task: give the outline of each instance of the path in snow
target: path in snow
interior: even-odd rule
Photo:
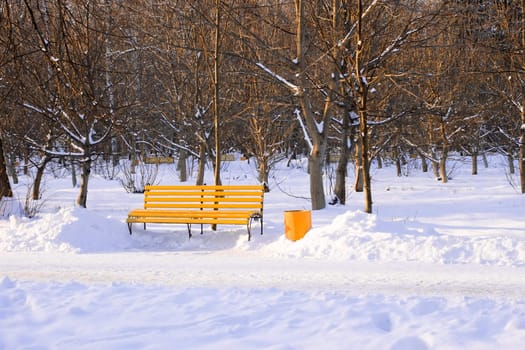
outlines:
[[[228,287],[251,288],[275,288],[293,290],[331,291],[354,295],[369,294],[381,294],[405,296],[461,296],[520,299],[525,299],[525,268],[504,266],[452,265],[423,264],[418,262],[369,262],[359,261],[335,262],[312,259],[268,259],[262,256],[244,255],[229,256],[218,253],[146,253],[132,252],[105,254],[73,254],[21,253],[0,254],[0,265],[5,275],[18,280],[51,281],[65,282],[74,280],[79,282],[104,284],[116,282],[150,285],[221,288]]]

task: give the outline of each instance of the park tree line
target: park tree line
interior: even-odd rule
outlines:
[[[122,158],[128,159],[131,169],[149,154],[176,157],[182,182],[187,180],[186,159],[196,161],[196,184],[203,184],[206,164],[212,163],[216,183],[220,183],[221,154],[236,151],[256,161],[260,182],[267,182],[273,164],[287,157],[308,156],[312,210],[324,209],[327,197],[345,205],[348,164],[355,166],[354,190],[365,192],[364,210],[372,213],[371,161],[393,160],[401,176],[401,162],[408,157],[420,157],[423,171],[433,171],[442,182],[448,181],[447,158],[452,151],[472,156],[472,174],[478,173],[478,159],[490,151],[506,155],[511,172],[518,158],[521,193],[525,193],[525,0],[289,0],[271,1],[249,0],[0,0],[0,198],[14,196],[10,181],[16,181],[16,171],[34,172],[33,198],[38,200],[40,181],[50,163],[80,175],[78,205],[86,207],[89,178],[96,159],[117,165]],[[335,153],[337,160],[334,193],[324,193],[323,166]],[[14,164],[23,164],[23,169],[14,170]]]

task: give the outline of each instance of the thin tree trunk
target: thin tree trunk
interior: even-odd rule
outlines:
[[[12,190],[7,173],[7,170],[5,158],[4,154],[3,149],[2,139],[0,137],[0,200],[4,197],[13,197],[13,193]]]
[[[312,210],[318,210],[326,208],[326,201],[324,193],[323,178],[322,173],[323,158],[324,157],[320,156],[321,151],[317,148],[314,147],[314,150],[309,158],[310,178],[310,192],[312,200]]]
[[[441,179],[442,183],[446,183],[448,182],[448,178],[447,174],[446,165],[448,154],[448,149],[449,145],[446,133],[445,124],[446,123],[442,120],[440,124],[440,130],[442,142],[442,147],[441,156],[439,162],[439,172]]]
[[[368,87],[365,77],[362,76],[361,55],[363,49],[362,34],[362,20],[363,14],[362,1],[358,0],[358,7],[357,40],[357,46],[355,54],[355,68],[354,73],[358,82],[359,108],[359,124],[360,131],[359,138],[362,149],[361,153],[362,157],[363,182],[365,195],[365,207],[364,211],[367,213],[372,213],[372,196],[370,172],[369,143],[369,137],[367,107]]]
[[[357,192],[363,192],[364,188],[363,168],[362,161],[363,156],[362,153],[362,146],[360,141],[357,141],[355,149],[356,153],[355,160],[355,174],[354,191]]]
[[[417,153],[419,154],[422,167],[422,172],[426,173],[427,171],[428,173],[428,163],[426,157],[420,152]]]
[[[515,174],[514,158],[513,157],[511,153],[509,153],[511,152],[507,153],[507,157],[509,169],[510,174]]]
[[[257,161],[258,175],[258,179],[260,183],[263,183],[268,184],[268,178],[269,172],[268,161],[267,157],[260,157]]]
[[[77,178],[76,167],[74,159],[72,159],[71,162],[71,170],[72,184],[73,188],[76,188],[77,186]]]
[[[82,207],[85,208],[87,207],[87,202],[88,186],[91,169],[91,158],[88,157],[81,162],[82,166],[81,180],[80,193],[77,200],[77,204]]]
[[[477,175],[478,173],[478,156],[476,152],[473,152],[471,156],[472,168],[472,175]]]
[[[32,191],[32,199],[34,200],[38,200],[42,197],[41,196],[40,190],[43,176],[46,166],[51,159],[50,157],[44,155],[44,159],[40,163],[37,168],[37,170],[34,181]]]
[[[448,182],[448,178],[447,174],[446,165],[448,154],[448,150],[447,146],[443,146],[442,153],[439,162],[439,174],[443,183],[447,183]]]
[[[349,122],[348,117],[344,117],[343,120],[341,140],[340,149],[340,156],[336,170],[336,180],[334,190],[334,194],[338,202],[342,205],[346,205],[346,182],[347,170],[349,155],[349,149],[348,145],[349,135]]]
[[[521,119],[520,132],[520,151],[519,149],[520,157],[520,177],[521,193],[525,193],[525,109],[522,107],[520,115]],[[525,0],[521,0],[521,48],[525,43],[525,23],[524,19],[525,11]],[[522,106],[525,101],[524,92],[525,94],[525,90],[522,83],[522,89],[521,93],[522,99]],[[525,54],[521,52],[521,65],[522,67],[525,60]]]
[[[214,68],[214,121],[215,143],[215,168],[214,179],[215,185],[221,185],[220,170],[221,163],[220,162],[221,151],[220,146],[220,131],[219,108],[219,55],[221,32],[220,24],[221,24],[220,0],[216,0],[215,36]],[[215,230],[215,225],[212,226]]]
[[[397,146],[394,150],[394,154],[396,169],[396,173],[397,177],[401,177],[402,175],[402,167],[401,163],[400,154],[398,149]]]
[[[382,169],[383,167],[383,163],[382,156],[379,154],[377,154],[375,158],[377,162],[377,167],[378,169]]]
[[[204,181],[204,176],[206,160],[206,145],[203,141],[199,146],[199,150],[198,169],[196,179],[196,185],[203,185]]]
[[[177,163],[177,168],[179,171],[179,178],[180,182],[186,182],[187,180],[187,163],[186,165],[187,157],[187,152],[183,150],[182,149],[179,153],[179,157]]]
[[[484,168],[488,168],[489,166],[487,157],[485,152],[483,152],[482,155],[482,159],[484,167]]]
[[[519,148],[520,158],[519,160],[520,164],[520,181],[521,193],[525,193],[525,111],[521,111],[521,121],[522,125],[520,129],[520,150]],[[512,164],[514,168],[514,163],[512,163]]]

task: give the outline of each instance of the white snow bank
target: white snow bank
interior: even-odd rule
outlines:
[[[380,220],[376,214],[369,214],[359,211],[350,211],[336,217],[330,225],[315,227],[309,231],[303,239],[292,243],[282,236],[277,242],[268,245],[265,250],[282,257],[298,258],[303,257],[313,257],[323,259],[385,261],[414,261],[449,264],[468,263],[521,266],[525,264],[525,238],[507,237],[497,235],[493,237],[465,237],[440,234],[430,227],[421,224],[419,229],[412,229],[400,222],[387,222]]]
[[[127,250],[193,251],[198,250],[214,251],[231,249],[244,251],[261,252],[267,255],[290,258],[312,257],[322,259],[343,260],[390,261],[415,261],[448,264],[468,263],[515,266],[525,266],[525,238],[501,236],[503,235],[467,237],[439,234],[431,226],[420,224],[417,229],[408,226],[414,226],[414,222],[384,221],[374,214],[367,214],[360,211],[349,211],[335,217],[331,224],[313,227],[303,239],[295,242],[288,241],[284,235],[268,233],[264,236],[254,235],[254,239],[248,243],[243,229],[222,227],[220,232],[207,232],[203,235],[196,234],[189,240],[184,226],[178,225],[175,233],[173,225],[163,226],[166,231],[141,231],[141,225],[135,225],[135,232],[131,237],[123,220],[81,208],[64,208],[53,214],[47,213],[33,219],[11,216],[6,229],[0,232],[0,251],[34,251],[79,253],[116,252]]]
[[[55,213],[46,213],[32,219],[18,216],[10,216],[8,226],[0,232],[0,251],[28,251],[65,252],[69,253],[78,252],[105,252],[122,250],[130,247],[132,243],[127,236],[125,225],[119,220],[110,217],[106,217],[89,210],[77,207],[73,208],[64,208]]]

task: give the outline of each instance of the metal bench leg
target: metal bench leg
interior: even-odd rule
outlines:
[[[261,231],[261,236],[263,233],[263,219],[262,215],[258,214],[252,214],[248,220],[247,226],[248,234],[248,241],[250,241],[251,237],[251,226],[253,221],[259,221],[260,219]]]
[[[251,217],[248,221],[247,226],[248,237],[248,241],[252,240],[251,239],[251,224],[252,220]]]
[[[191,224],[187,224],[188,231],[189,237],[190,240],[192,236],[191,231]]]
[[[130,236],[132,233],[132,223],[127,223]]]

